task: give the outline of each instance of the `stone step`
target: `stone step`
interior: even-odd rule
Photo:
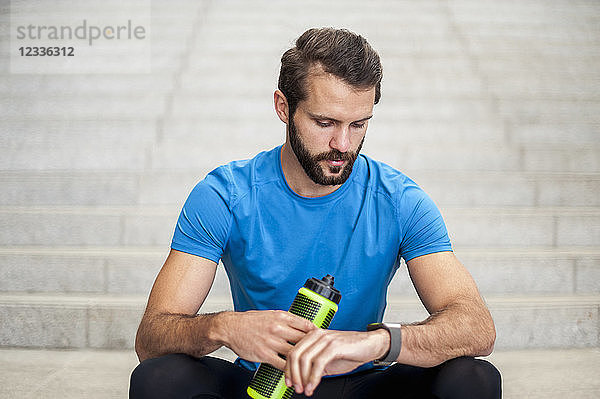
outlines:
[[[98,115],[98,109],[102,109],[103,120],[145,120],[164,115],[167,98],[163,95],[150,93],[140,96],[122,96],[118,93],[108,96],[53,96],[34,102],[27,96],[14,97],[0,101],[3,106],[3,116],[5,123],[17,123],[23,120],[94,120]],[[266,122],[277,119],[272,108],[272,94],[276,87],[274,79],[270,84],[264,86],[259,96],[241,98],[237,96],[222,95],[209,100],[193,94],[174,94],[170,118],[200,120],[207,123],[237,120],[252,124],[258,121]],[[404,97],[400,107],[395,101],[382,102],[376,109],[379,120],[410,119],[459,123],[465,120],[490,120],[495,114],[483,96],[434,98],[420,96],[415,98]],[[230,109],[235,103],[236,113],[232,114]],[[529,105],[529,113],[536,109]],[[588,109],[592,109],[593,104],[589,104]]]
[[[553,82],[557,88],[568,90],[567,86],[563,88],[564,83],[571,83],[581,89],[581,83],[587,82],[591,85],[587,89],[596,88],[598,72],[594,67],[600,61],[600,57],[582,54],[574,57],[562,58],[558,56],[552,58],[552,63],[548,64],[548,58],[541,59],[538,55],[532,54],[528,56],[495,58],[483,56],[478,57],[478,67],[489,79],[496,82],[503,79],[511,85],[529,77],[529,82],[522,82],[526,87],[538,85],[542,83],[549,85]]]
[[[2,116],[4,120],[17,121],[24,119],[49,119],[53,118],[62,119],[89,119],[94,120],[100,116],[104,119],[131,119],[138,118],[145,119],[152,118],[163,113],[165,105],[164,95],[150,91],[136,97],[125,98],[119,93],[115,93],[111,96],[99,97],[94,95],[70,97],[62,95],[58,96],[50,94],[39,101],[33,101],[29,95],[5,97],[0,97],[0,108],[3,109]],[[122,91],[126,90],[125,84]]]
[[[138,248],[134,247],[38,247],[26,246],[22,247],[0,247],[0,292],[20,291],[33,293],[108,294],[119,295],[148,294],[169,250],[164,247]],[[600,295],[600,247],[584,249],[568,248],[544,249],[538,248],[476,249],[462,249],[458,246],[455,250],[456,255],[472,274],[481,292],[485,295],[505,296],[516,295]],[[405,267],[402,263],[389,289],[391,295],[409,295],[415,293]],[[229,284],[224,269],[220,264],[211,292],[216,296],[230,296]]]
[[[213,28],[224,24],[228,26],[239,23],[234,18],[225,20],[212,19],[210,25],[197,36],[191,51],[197,54],[204,51],[212,56],[219,55],[226,55],[234,53],[251,54],[258,56],[265,56],[283,52],[305,28],[302,23],[295,29],[278,29],[279,40],[275,40],[269,36],[268,32],[255,34],[252,30],[254,25],[242,23],[236,28],[249,33],[245,34],[227,29],[221,34]],[[415,31],[408,30],[399,34],[388,34],[372,35],[368,25],[361,25],[350,22],[349,28],[366,36],[382,56],[405,54],[416,51],[426,54],[433,54],[438,50],[439,54],[450,55],[460,55],[462,47],[458,37],[449,32],[448,22],[441,18],[436,18],[423,22],[425,26],[432,26],[432,30],[425,32],[424,26]],[[433,28],[433,24],[441,24],[441,28]],[[402,20],[396,20],[392,23],[403,24]],[[428,40],[423,40],[424,35]]]
[[[0,135],[0,144],[8,151],[0,162],[0,170],[93,169],[141,169],[148,165],[158,169],[207,169],[234,159],[250,157],[261,151],[282,143],[283,125],[275,116],[267,100],[261,100],[262,106],[253,107],[262,117],[247,112],[248,120],[215,115],[208,123],[197,116],[188,115],[179,121],[171,117],[159,123],[157,115],[127,119],[108,119],[101,124],[85,118],[66,120],[3,120],[0,125],[4,133]],[[371,122],[368,139],[365,143],[365,153],[405,170],[426,169],[580,172],[600,172],[600,148],[596,141],[596,128],[591,122],[572,125],[563,124],[556,126],[535,124],[506,127],[497,119],[483,114],[466,122],[455,115],[458,110],[445,109],[442,102],[437,118],[425,119],[426,101],[412,105],[413,111],[400,114],[391,113],[391,109],[377,108],[377,118]],[[485,113],[485,106],[480,104],[481,113]]]
[[[116,95],[134,102],[141,96],[154,95],[166,95],[173,89],[174,79],[173,73],[156,73],[149,75],[58,75],[50,79],[39,76],[31,78],[13,74],[0,82],[0,94],[16,99],[43,92],[52,93],[46,102],[80,97],[89,102],[91,97],[104,98],[109,102]],[[279,65],[277,57],[270,60],[251,58],[255,61],[247,65],[248,56],[224,59],[216,57],[202,58],[202,63],[190,65],[190,70],[179,77],[181,94],[201,99],[209,99],[224,95],[248,99],[262,96],[267,88],[271,90],[275,88]],[[576,76],[569,76],[564,71],[554,73],[541,70],[527,71],[525,66],[511,74],[503,69],[497,72],[485,71],[487,84],[497,97],[517,100],[522,99],[587,101],[597,104],[599,100],[600,77],[597,72],[588,71],[587,76],[579,71]],[[386,73],[383,88],[383,102],[396,102],[406,98],[419,97],[449,98],[457,100],[481,95],[486,89],[482,80],[469,69],[449,70],[436,65],[438,69],[396,68],[393,62],[385,62]],[[252,74],[252,81],[246,78]],[[217,62],[208,63],[211,59]]]
[[[387,56],[394,56],[411,53],[420,56],[464,56],[465,45],[476,57],[489,58],[493,54],[511,58],[532,56],[530,51],[534,47],[542,59],[549,58],[565,61],[570,56],[575,57],[575,62],[582,58],[600,56],[597,38],[593,41],[572,39],[564,35],[553,39],[537,40],[526,37],[504,37],[500,34],[486,37],[469,34],[463,43],[460,35],[455,32],[449,20],[442,18],[435,18],[422,21],[422,25],[416,30],[409,29],[400,31],[393,29],[384,33],[376,32],[367,24],[350,19],[347,26],[368,38],[385,60]],[[211,20],[206,28],[198,32],[191,51],[196,54],[194,59],[201,62],[198,54],[204,51],[212,56],[217,55],[223,56],[237,54],[245,54],[265,57],[283,51],[306,26],[300,22],[296,29],[275,28],[276,34],[286,40],[274,40],[269,36],[269,32],[253,32],[253,24],[228,18]],[[407,24],[401,19],[396,19],[389,24]],[[225,25],[223,31],[219,32],[217,27]],[[492,28],[489,35],[493,35],[497,32]],[[228,26],[238,25],[233,31]],[[266,20],[261,23],[270,24]]]
[[[419,25],[428,24],[432,25],[437,21],[446,19],[445,10],[435,4],[430,3],[425,5],[405,6],[395,7],[393,3],[369,5],[368,9],[359,3],[334,3],[326,4],[319,2],[312,2],[317,6],[313,7],[301,3],[275,8],[268,2],[261,3],[243,4],[243,2],[234,2],[210,10],[210,22],[217,24],[223,24],[232,23],[244,25],[258,26],[267,21],[285,21],[289,24],[304,22],[307,26],[329,26],[322,23],[333,22],[336,16],[339,22],[336,26],[346,26],[350,29],[354,28],[349,24],[368,26],[372,28],[381,27],[383,32],[390,31],[394,23],[405,22],[408,29],[419,29]],[[290,13],[293,13],[295,18],[289,18]],[[379,26],[374,22],[379,22]]]
[[[496,146],[490,143],[470,146],[463,144],[450,144],[443,146],[429,146],[409,143],[403,144],[401,134],[393,138],[391,130],[379,129],[380,133],[390,138],[390,142],[397,142],[387,147],[378,146],[369,153],[376,159],[380,159],[400,170],[410,170],[495,171],[499,171],[584,173],[600,173],[600,147],[596,146],[571,144],[567,146],[559,144],[525,144]]]
[[[423,172],[417,170],[406,172],[441,206],[463,206],[467,205],[480,206],[587,206],[595,207],[600,205],[600,200],[598,196],[600,181],[595,178],[599,175],[575,174],[560,174],[528,172],[513,173],[509,172],[472,173],[466,174],[462,177],[460,173],[444,172]]]
[[[594,20],[585,20],[578,14],[578,21],[566,21],[559,25],[548,19],[529,18],[525,21],[513,20],[491,20],[485,16],[478,15],[473,17],[446,10],[442,7],[431,8],[427,11],[412,9],[412,5],[395,11],[387,3],[384,10],[373,7],[370,12],[360,5],[360,10],[351,10],[345,15],[340,15],[338,26],[347,23],[364,35],[371,39],[375,38],[379,44],[384,43],[391,45],[390,39],[402,37],[424,37],[440,40],[456,39],[460,34],[468,33],[470,39],[491,39],[499,37],[510,41],[529,40],[535,45],[540,45],[548,42],[552,43],[567,39],[580,46],[598,45],[599,41],[593,34]],[[265,14],[261,12],[261,7],[253,4],[251,9],[240,7],[209,10],[207,21],[207,38],[214,40],[231,40],[235,37],[255,38],[264,42],[269,42],[269,35],[291,32],[290,25],[283,26],[271,23],[257,23],[267,21]],[[312,25],[317,26],[318,22],[331,20],[330,10],[319,5],[321,16],[300,16],[296,22],[303,22],[309,18],[318,20]],[[395,29],[398,24],[402,24],[402,29]],[[362,12],[362,21],[356,17]],[[271,18],[274,10],[269,10]],[[393,43],[400,46],[404,43]],[[284,14],[290,11],[282,10]]]
[[[592,347],[600,345],[599,337],[598,316],[600,301],[600,295],[584,296],[492,297],[484,297],[494,319],[497,333],[495,349],[556,348]],[[416,297],[408,298],[388,296],[388,306],[383,319],[390,321],[411,322],[425,319],[428,315]]]
[[[31,207],[5,206],[0,208],[0,214],[7,226],[19,226],[19,229],[0,229],[0,245],[9,246],[31,245],[54,246],[169,246],[181,206],[130,206],[112,207],[106,206],[74,207],[64,206]],[[473,207],[467,208],[447,207],[441,209],[453,243],[458,246],[470,248],[485,247],[503,248],[508,247],[559,247],[566,246],[587,247],[600,245],[600,208],[542,207]]]
[[[123,349],[133,347],[136,330],[142,315],[146,300],[145,296],[37,295],[18,293],[0,293],[0,312],[4,321],[0,326],[0,347],[82,348]],[[497,332],[496,349],[542,348],[570,348],[599,346],[598,314],[600,302],[600,296],[551,296],[502,298],[488,297],[487,302],[495,320]],[[416,297],[391,297],[388,301],[388,307],[384,319],[390,321],[411,322],[423,319],[428,315]],[[233,308],[228,297],[209,297],[200,312],[211,312]]]
[[[591,66],[584,65],[579,68],[563,65],[564,70],[557,71],[549,70],[544,66],[533,62],[529,63],[521,58],[522,65],[515,67],[500,64],[490,67],[484,64],[481,68],[486,78],[486,83],[495,96],[501,98],[553,100],[592,101],[597,102],[600,96],[597,92],[600,88],[600,74],[593,70]],[[527,70],[527,64],[532,64],[532,70]]]
[[[572,102],[574,100],[567,98],[560,98],[552,100],[522,99],[500,98],[498,104],[500,114],[510,123],[525,123],[540,122],[544,123],[555,122],[560,122],[584,120],[589,123],[600,125],[600,115],[597,113],[600,108],[600,101],[596,100]]]
[[[400,78],[407,74],[419,76],[423,75],[446,74],[450,75],[454,73],[460,75],[472,70],[472,65],[463,55],[455,56],[448,56],[431,54],[431,57],[413,57],[409,58],[387,54],[382,61],[384,68],[384,78],[387,82],[388,75]],[[217,73],[241,71],[250,71],[254,73],[262,74],[264,70],[274,68],[278,74],[279,68],[280,56],[270,59],[262,57],[248,57],[244,54],[236,53],[230,53],[226,58],[211,56],[200,57],[199,55],[189,54],[193,62],[181,75],[183,85],[199,86],[198,77],[194,74],[209,73]],[[589,64],[581,65],[577,63],[573,67],[581,66],[581,70],[575,71],[590,74],[595,74],[591,61]],[[546,70],[565,74],[564,70],[558,68],[554,70],[551,65],[545,68],[539,67],[541,73]],[[485,66],[491,69],[495,67],[501,71],[500,65],[489,63]],[[253,84],[247,80],[246,84]],[[385,82],[383,86],[387,89]]]
[[[9,78],[0,80],[0,96],[13,98],[37,96],[41,93],[51,93],[55,97],[73,98],[82,97],[86,102],[91,97],[111,99],[115,94],[128,99],[132,102],[138,100],[140,95],[146,95],[150,93],[154,95],[163,95],[172,90],[175,77],[171,74],[154,74],[126,75],[55,75],[51,78],[42,75],[26,76],[14,74]],[[46,100],[40,98],[40,101],[52,101],[51,97]]]
[[[510,138],[501,122],[490,118],[463,120],[449,120],[441,121],[421,119],[402,119],[381,113],[376,106],[374,117],[369,123],[369,127],[363,153],[370,154],[365,150],[390,147],[390,143],[397,147],[405,146],[407,142],[416,145],[425,145],[429,147],[460,143],[466,146],[493,144],[508,146]],[[163,135],[164,141],[185,141],[190,143],[225,144],[230,145],[276,141],[283,142],[285,135],[285,125],[273,115],[266,119],[245,121],[231,118],[207,122],[196,118],[177,119],[169,118],[164,120]],[[580,135],[581,144],[591,144],[596,142],[592,130],[588,136],[583,132]],[[525,141],[527,136],[524,132],[521,137],[524,144],[530,144]],[[556,135],[565,134],[557,129]],[[573,144],[563,143],[568,148]],[[538,143],[533,138],[530,143]]]
[[[512,76],[506,71],[495,74],[486,73],[485,82],[470,70],[459,71],[431,70],[432,71],[391,69],[386,61],[385,67],[385,76],[382,89],[382,103],[403,103],[407,99],[423,97],[437,99],[451,99],[458,102],[464,99],[486,97],[489,89],[497,98],[517,101],[538,100],[542,103],[541,107],[554,101],[573,101],[596,104],[600,101],[600,77],[597,73],[573,77],[540,71],[533,73],[517,71]],[[267,90],[275,90],[279,64],[274,62],[262,62],[250,67],[238,63],[235,59],[219,63],[220,71],[215,71],[212,64],[206,65],[204,58],[201,64],[191,64],[192,70],[182,75],[181,95],[194,97],[198,99],[208,99],[224,95],[234,98],[261,98]],[[250,82],[247,78],[248,74],[254,77]],[[206,79],[209,75],[212,79]]]
[[[164,205],[181,206],[194,186],[218,164],[207,164],[193,170],[148,171],[110,170],[0,171],[0,185],[4,188],[0,193],[0,206],[91,205],[101,206],[112,205]],[[453,206],[549,206],[600,207],[600,174],[524,172],[428,171],[415,170],[404,170],[407,175],[418,183],[434,200],[440,207]]]
[[[80,120],[67,118],[63,120],[1,120],[0,125],[0,146],[6,151],[0,161],[0,170],[47,170],[58,169],[67,170],[110,169],[143,169],[147,162],[147,153],[156,135],[156,114],[139,115],[128,120],[112,120],[108,118],[101,123],[93,119],[86,119],[82,113]],[[69,112],[67,109],[60,112]]]
[[[592,26],[597,20],[593,13],[582,19],[582,10],[571,10],[567,7],[556,8],[554,13],[549,13],[546,7],[527,10],[522,8],[508,7],[498,10],[497,14],[491,15],[482,10],[481,13],[468,8],[455,7],[451,5],[447,7],[431,2],[419,2],[428,3],[422,6],[414,7],[412,3],[407,4],[389,3],[371,4],[368,10],[358,3],[343,5],[344,12],[340,12],[340,3],[332,3],[329,7],[319,3],[319,7],[284,7],[273,9],[269,3],[253,3],[244,5],[238,2],[212,9],[210,21],[222,23],[232,22],[259,25],[268,17],[285,19],[286,14],[292,13],[296,14],[294,20],[307,22],[316,18],[318,22],[332,20],[335,15],[344,22],[352,22],[373,28],[381,27],[384,32],[397,31],[394,24],[402,22],[410,29],[418,29],[419,25],[432,25],[439,20],[447,21],[454,17],[459,24],[467,24],[487,22],[491,28],[506,29],[510,26],[524,26],[523,30],[532,25],[540,25],[547,28],[551,28],[552,17],[564,17],[561,21],[563,27],[571,27],[575,30],[580,30],[584,26]],[[579,25],[577,17],[582,20]],[[319,26],[317,22],[313,25]]]
[[[389,143],[405,145],[409,143],[443,147],[448,144],[459,143],[466,145],[497,144],[503,146],[518,146],[539,148],[546,145],[554,147],[559,146],[576,151],[586,146],[597,146],[598,126],[592,122],[580,121],[576,123],[547,124],[535,123],[510,126],[493,117],[449,120],[438,120],[404,117],[379,111],[379,106],[375,106],[374,116],[369,125],[368,135],[363,148],[389,147]],[[212,140],[218,143],[225,142],[230,145],[232,141],[246,142],[278,139],[282,142],[284,135],[284,126],[273,114],[266,120],[252,120],[227,119],[204,121],[198,118],[190,117],[184,119],[166,118],[163,125],[163,138],[190,142]]]
[[[195,66],[194,70],[185,74],[181,77],[182,81],[180,95],[188,96],[203,100],[207,100],[220,96],[243,98],[244,101],[251,101],[264,96],[265,90],[274,91],[276,88],[279,65],[273,62],[269,65],[260,66],[259,70],[233,65],[222,65],[220,71],[214,71],[201,65]],[[398,102],[403,99],[422,96],[437,98],[450,98],[458,102],[463,98],[480,97],[483,90],[482,82],[470,72],[466,71],[459,74],[455,72],[427,73],[421,73],[413,72],[405,76],[390,71],[386,76],[382,91],[383,95],[382,101],[391,102]],[[248,81],[249,74],[254,78]]]
[[[600,47],[596,44],[582,43],[578,43],[565,37],[546,41],[540,41],[532,44],[530,40],[524,38],[520,39],[508,40],[502,37],[478,38],[470,37],[468,43],[469,51],[476,57],[488,58],[493,57],[494,54],[502,59],[506,57],[512,58],[531,55],[533,51],[538,56],[540,61],[548,59],[564,59],[572,56],[577,58],[583,56],[596,58],[600,56]]]
[[[193,132],[193,122],[189,124],[189,140],[164,136],[175,130],[163,127],[161,122],[148,122],[145,126],[141,124],[130,130],[118,121],[108,122],[96,131],[78,132],[69,126],[61,133],[58,126],[56,132],[45,128],[0,136],[0,142],[7,151],[0,161],[0,171],[19,173],[27,171],[64,171],[71,170],[75,173],[86,171],[93,173],[108,171],[142,171],[146,169],[150,173],[164,171],[193,172],[203,176],[207,171],[236,159],[246,159],[281,144],[283,131],[279,121],[270,119],[261,135],[253,135],[252,131],[260,131],[260,127],[238,128],[225,132],[219,128],[204,127]],[[397,134],[397,130],[384,121],[373,122],[370,139],[365,142],[364,153],[407,173],[414,171],[449,171],[465,173],[469,172],[542,173],[600,174],[600,146],[582,143],[561,144],[558,137],[555,144],[535,142],[535,134],[542,140],[540,130],[533,128],[530,137],[522,138],[530,142],[503,144],[499,132],[480,127],[492,139],[485,143],[468,141],[469,133],[463,134],[461,140],[445,140],[444,145],[433,145],[438,127],[420,127],[410,130],[411,122],[398,120],[410,133],[405,136]],[[415,136],[422,131],[420,139],[405,142],[406,137]],[[580,133],[582,142],[594,134]],[[26,122],[2,125],[27,126]],[[185,137],[183,130],[178,136]]]
[[[395,125],[389,122],[395,118],[402,125],[402,119],[379,114],[380,119],[373,124],[369,141],[365,141],[365,152],[375,159],[381,160],[400,170],[450,170],[454,171],[559,172],[600,173],[600,146],[580,145],[542,144],[500,145],[492,143],[463,143],[452,142],[442,146],[431,145],[421,142],[406,142]],[[248,137],[227,143],[227,136],[220,136],[218,132],[186,141],[167,139],[152,148],[151,163],[152,169],[182,169],[195,170],[205,168],[207,163],[211,165],[219,165],[234,159],[249,158],[259,151],[276,146],[281,142],[281,127],[277,127],[278,122],[271,118],[273,128],[259,137]]]
[[[493,108],[484,95],[472,97],[462,97],[432,98],[425,96],[405,97],[400,107],[396,101],[384,101],[376,107],[378,121],[390,124],[398,120],[410,120],[459,123],[466,120],[488,120],[494,125],[501,115],[508,123],[519,125],[521,124],[580,123],[585,120],[586,125],[600,125],[600,118],[597,111],[600,106],[599,101],[584,101],[576,103],[567,100],[526,100],[500,99],[498,103],[499,111]],[[161,115],[165,110],[165,96],[150,94],[139,98],[116,95],[110,96],[61,97],[51,96],[47,100],[35,102],[24,96],[4,100],[4,121],[15,123],[22,120],[69,119],[93,119],[98,116],[98,109],[102,109],[103,116],[106,120],[117,119],[148,119]],[[271,95],[276,86],[275,82],[264,87],[262,96],[241,100],[237,97],[217,97],[211,101],[191,95],[181,94],[174,95],[171,117],[177,119],[195,119],[203,121],[216,121],[237,120],[253,123],[260,121],[264,122],[277,119],[272,110]],[[231,101],[237,102],[235,115],[230,114]]]
[[[140,182],[144,179],[141,172],[119,171],[83,171],[74,169],[63,171],[22,171],[0,172],[0,184],[4,188],[0,194],[0,204],[7,205],[128,205],[140,203],[143,197],[154,192],[144,194],[140,193]],[[181,199],[187,194],[180,194],[173,203],[182,203]],[[185,189],[188,193],[194,185],[185,182]],[[182,182],[182,178],[176,179],[176,181]],[[158,177],[155,182],[161,181]]]
[[[200,46],[212,43],[255,43],[254,46],[262,51],[270,47],[277,48],[284,44],[291,44],[308,26],[300,27],[301,21],[293,21],[284,25],[275,23],[271,20],[264,23],[257,24],[246,21],[231,13],[227,16],[209,12],[208,17],[196,32],[195,42]],[[353,29],[371,42],[377,43],[377,48],[403,47],[410,44],[398,42],[398,39],[421,40],[426,37],[428,42],[457,40],[457,36],[449,22],[438,15],[433,14],[406,16],[401,21],[397,18],[393,21],[383,21],[380,26],[365,24],[357,20],[356,15],[350,15],[341,18],[337,26],[342,26],[344,22],[348,22],[347,29]],[[403,29],[385,29],[387,23],[389,28],[393,23],[403,23]],[[316,26],[320,22],[331,18],[327,15],[325,19],[317,17],[311,26]],[[408,21],[412,18],[420,19],[417,21]]]
[[[596,145],[598,141],[598,125],[590,121],[569,122],[567,123],[563,121],[558,123],[542,123],[536,122],[528,124],[523,123],[510,128],[507,134],[510,138],[511,142],[525,146],[532,144],[538,145],[543,144],[562,145],[583,147],[586,145]]]
[[[479,15],[475,16],[463,15],[459,13],[454,15],[457,24],[461,32],[468,33],[469,37],[477,39],[489,39],[495,37],[500,37],[510,41],[527,39],[536,44],[546,43],[549,41],[558,41],[567,39],[578,45],[588,46],[600,44],[599,38],[592,34],[595,21],[582,19],[578,18],[580,22],[578,25],[570,23],[557,24],[547,20],[539,20],[531,19],[526,23],[521,23],[513,20],[497,21],[490,21],[487,16]]]
[[[158,76],[171,75],[176,74],[181,67],[180,62],[186,49],[176,44],[171,45],[169,42],[161,46],[166,50],[158,51],[149,58],[150,66],[149,71],[143,73],[154,74]],[[119,55],[115,55],[113,59],[107,60],[106,55],[94,55],[86,58],[86,65],[93,65],[95,64],[111,66],[111,69],[104,69],[112,72],[112,76],[118,77],[123,76],[133,76],[141,70],[139,65],[135,68],[128,68],[129,65],[121,67],[118,59]],[[4,59],[8,60],[16,54],[14,49],[11,54],[8,48],[4,49],[0,48],[0,59]],[[0,77],[5,76],[16,76],[9,73],[9,64],[4,64],[0,63]],[[84,71],[95,71],[89,68],[81,72],[81,76],[93,76],[102,75],[102,73],[88,73]],[[126,50],[122,50],[122,56],[130,55]],[[127,92],[127,87],[125,84],[123,89],[120,93]],[[65,76],[74,76],[69,74]],[[42,75],[46,77],[51,75]],[[30,74],[26,76],[34,76]],[[58,76],[56,74],[51,76]]]
[[[522,166],[523,170],[530,171],[569,172],[600,172],[600,147],[587,145],[581,146],[573,146],[567,151],[561,144],[555,145],[526,145],[522,147],[522,155],[523,153]]]
[[[483,246],[489,247],[502,246],[528,247],[545,246],[559,247],[564,246],[593,246],[600,241],[600,214],[595,213],[599,210],[594,207],[580,213],[566,210],[570,208],[539,208],[497,208],[497,213],[490,208],[486,209],[482,208],[460,209],[446,208],[446,211],[442,210],[450,235],[451,240],[458,246],[472,247]]]

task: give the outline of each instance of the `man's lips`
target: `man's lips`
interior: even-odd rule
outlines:
[[[331,165],[332,166],[341,166],[346,162],[343,160],[327,160],[327,163]]]

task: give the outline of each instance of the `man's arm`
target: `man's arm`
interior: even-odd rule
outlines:
[[[140,361],[169,353],[187,353],[194,356],[201,356],[214,350],[221,346],[212,334],[211,328],[218,318],[218,314],[196,316],[212,285],[214,278],[217,264],[207,259],[172,250],[171,251],[156,279],[149,297],[146,309],[137,332],[135,346]]]
[[[494,322],[482,298],[472,277],[452,252],[441,252],[415,258],[407,263],[410,275],[418,294],[431,316],[422,322],[408,325],[402,327],[402,349],[397,362],[424,367],[431,367],[458,356],[485,356],[492,352],[496,336]]]
[[[470,274],[451,252],[440,252],[415,258],[407,263],[412,281],[421,299],[431,316],[422,322],[402,327],[403,340],[401,352],[396,361],[401,363],[425,367],[430,367],[459,356],[467,355],[474,356],[491,354],[495,339],[495,327],[490,314],[482,299]],[[323,375],[337,374],[351,371],[359,365],[382,357],[390,347],[390,336],[384,329],[367,332],[329,331],[312,331],[297,344],[288,356],[286,366],[286,383],[296,386],[296,391],[311,395]]]
[[[231,349],[240,356],[250,361],[268,362],[277,367],[283,369],[285,363],[277,353],[287,354],[293,346],[288,342],[297,342],[309,331],[316,328],[313,324],[306,320],[283,311],[222,312],[211,314],[197,314],[213,283],[217,264],[210,260],[174,250],[171,251],[152,288],[145,313],[138,329],[135,346],[140,361],[170,353],[185,353],[198,357],[205,355],[224,345]]]

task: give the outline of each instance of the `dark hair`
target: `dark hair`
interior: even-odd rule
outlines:
[[[383,74],[382,68],[378,54],[363,37],[345,29],[325,28],[311,28],[305,32],[296,40],[295,47],[289,49],[282,55],[278,87],[285,96],[288,102],[290,117],[294,114],[298,103],[306,98],[306,80],[312,67],[320,66],[324,72],[330,73],[341,79],[350,85],[359,89],[369,89],[375,86],[375,99],[373,103],[377,104],[381,95],[381,81]]]

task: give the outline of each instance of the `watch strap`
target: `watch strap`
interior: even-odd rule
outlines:
[[[374,362],[377,365],[388,365],[395,362],[400,353],[402,344],[402,339],[401,324],[395,323],[372,323],[367,326],[367,331],[372,331],[378,329],[384,329],[389,332],[390,338],[390,347],[388,351],[382,358],[378,359]]]

